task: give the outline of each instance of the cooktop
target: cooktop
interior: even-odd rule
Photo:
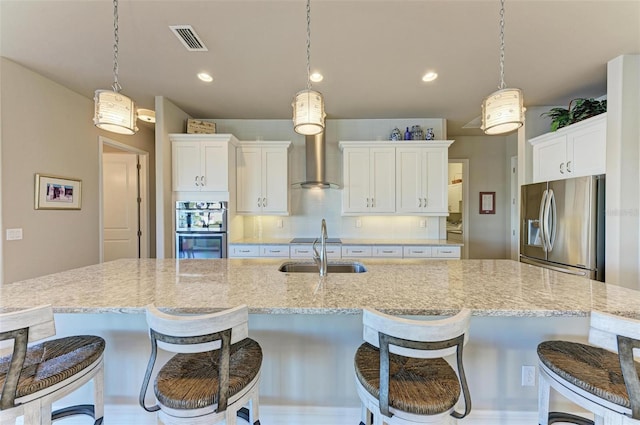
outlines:
[[[292,243],[312,243],[317,239],[318,239],[318,243],[321,243],[320,238],[294,238],[289,242]],[[341,243],[341,239],[339,238],[327,238],[325,243]]]

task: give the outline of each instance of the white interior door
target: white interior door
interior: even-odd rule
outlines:
[[[104,246],[104,262],[121,258],[140,258],[138,232],[139,228],[138,185],[137,155],[130,153],[103,153],[103,198],[104,218],[103,222]]]

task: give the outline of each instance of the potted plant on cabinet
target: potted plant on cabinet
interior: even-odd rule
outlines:
[[[600,114],[606,112],[607,108],[606,99],[601,101],[590,98],[577,98],[570,101],[568,109],[557,107],[540,115],[542,116],[546,116],[552,119],[551,127],[551,131],[555,131],[561,128]]]

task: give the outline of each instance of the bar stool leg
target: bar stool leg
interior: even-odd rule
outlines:
[[[538,414],[539,418],[538,421],[539,425],[548,425],[549,421],[549,407],[550,389],[550,385],[546,379],[541,373],[538,376],[539,385],[538,394]]]
[[[93,378],[94,398],[94,419],[96,424],[101,424],[104,416],[104,364],[101,364],[99,370]]]

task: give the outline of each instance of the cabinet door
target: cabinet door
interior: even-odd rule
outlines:
[[[201,142],[200,153],[202,176],[200,180],[200,190],[213,191],[229,191],[228,180],[228,144],[224,142]]]
[[[539,144],[533,146],[533,182],[539,182],[551,180],[563,179],[568,177],[566,171],[566,162],[567,148],[565,135],[559,135]]]
[[[286,148],[262,148],[262,210],[264,213],[277,214],[288,214],[289,209],[288,200],[289,185],[288,178],[288,157]]]
[[[201,171],[200,148],[200,142],[172,142],[172,169],[173,191],[189,191],[200,190],[200,183],[202,175]]]
[[[396,212],[417,213],[421,212],[422,202],[422,158],[418,150],[410,148],[397,148],[396,153]]]
[[[567,174],[571,177],[586,176],[591,175],[604,174],[606,170],[606,121],[604,120],[594,125],[590,125],[573,133],[568,134],[567,143],[567,165],[566,163]]]
[[[448,153],[446,149],[434,148],[436,149],[424,149],[423,156],[423,191],[425,200],[423,206],[423,211],[429,213],[441,213],[446,214],[448,209],[447,197],[448,161]]]
[[[365,213],[369,212],[370,197],[369,193],[370,169],[369,148],[345,149],[343,157],[343,175],[344,183],[342,209],[344,213]]]
[[[262,197],[262,150],[258,148],[245,147],[237,149],[236,169],[237,177],[237,189],[236,193],[237,209],[238,213],[261,213]]]
[[[370,181],[369,185],[370,191],[369,211],[377,213],[391,213],[395,212],[395,192],[396,188],[395,179],[395,148],[372,148],[370,151]]]

